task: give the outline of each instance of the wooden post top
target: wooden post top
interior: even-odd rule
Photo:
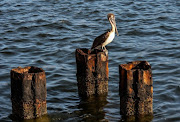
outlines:
[[[92,55],[100,53],[109,52],[107,50],[103,50],[97,49],[92,50],[85,48],[78,48],[80,49],[76,49],[76,52],[81,54],[82,55]]]
[[[41,68],[36,67],[32,66],[27,66],[29,67],[23,67],[25,68],[19,67],[15,68],[10,71],[13,72],[21,74],[32,73],[44,73],[45,71]]]
[[[78,48],[80,49],[76,49],[76,60],[83,61],[85,60],[88,61],[92,59],[98,57],[96,56],[101,57],[101,61],[106,61],[108,57],[108,50],[95,49],[93,50],[88,49],[84,48]]]
[[[147,70],[151,69],[151,68],[150,64],[146,61],[132,61],[134,62],[130,62],[126,64],[122,64],[118,66],[122,69],[129,70],[137,70],[138,69]]]

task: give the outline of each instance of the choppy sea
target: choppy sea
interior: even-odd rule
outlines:
[[[76,0],[24,0],[1,0],[0,3],[0,121],[12,121],[9,117],[12,112],[10,96],[11,87],[10,80],[10,70],[19,66],[23,67],[28,66],[36,66],[44,69],[46,73],[47,83],[47,105],[48,115],[42,117],[38,119],[28,121],[125,121],[120,114],[119,79],[118,65],[137,60],[146,60],[152,65],[154,91],[153,108],[154,111],[153,118],[148,120],[154,122],[180,122],[180,0],[141,0],[137,1],[131,0]],[[116,36],[112,43],[107,46],[109,53],[109,91],[108,96],[104,99],[99,98],[86,101],[82,101],[78,95],[76,75],[75,48],[90,48],[95,38],[111,27],[106,17],[108,13],[115,13],[117,26],[120,36]]]

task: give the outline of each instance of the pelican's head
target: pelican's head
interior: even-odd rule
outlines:
[[[113,26],[114,26],[116,34],[118,35],[116,36],[119,36],[118,31],[116,26],[115,15],[111,13],[110,12],[107,16],[108,19]]]

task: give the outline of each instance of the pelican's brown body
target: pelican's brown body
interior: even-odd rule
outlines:
[[[113,41],[113,40],[115,36],[115,31],[118,36],[118,33],[116,25],[115,18],[114,14],[111,13],[107,15],[107,16],[112,28],[110,28],[112,29],[99,36],[95,38],[95,39],[91,48],[92,49],[101,48],[104,49],[102,48],[106,49],[105,46]]]

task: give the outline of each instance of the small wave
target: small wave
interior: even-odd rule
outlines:
[[[48,29],[59,29],[57,30],[62,29],[67,30],[65,29],[69,30],[68,26],[66,25],[68,24],[64,24],[64,23],[60,21],[58,22],[52,23],[44,24],[40,27],[44,27]]]
[[[13,51],[0,51],[0,53],[4,55],[5,56],[13,56],[14,54],[14,57],[17,53]]]
[[[73,25],[72,24],[70,21],[66,20],[60,20],[59,22],[63,24],[65,24],[69,26]]]
[[[32,28],[30,27],[22,26],[18,28],[17,27],[16,32],[28,32],[32,31]]]
[[[53,35],[45,33],[40,33],[35,36],[39,37],[43,37],[41,38],[49,37],[53,37]]]
[[[157,31],[148,31],[150,32],[146,31],[134,30],[130,30],[132,31],[128,31],[125,35],[138,36],[142,36],[153,35],[153,36],[161,34]]]
[[[159,27],[161,30],[170,31],[179,31],[179,29],[171,26],[161,25],[163,26],[159,26]]]
[[[164,21],[169,19],[169,18],[165,16],[162,16],[157,18],[155,19],[159,21]]]

